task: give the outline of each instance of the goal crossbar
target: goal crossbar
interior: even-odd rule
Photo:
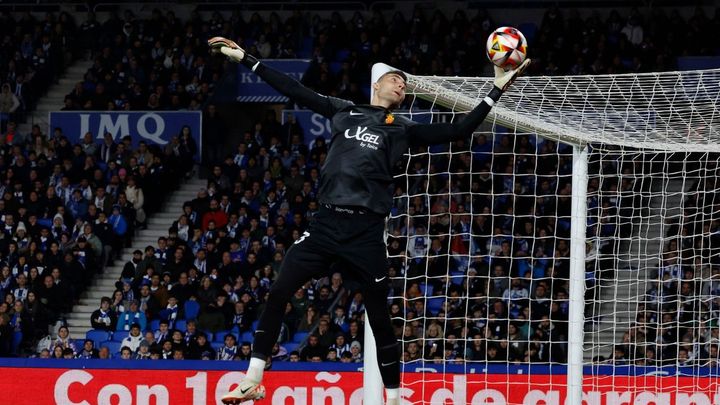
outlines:
[[[509,128],[540,134],[549,138],[576,145],[598,142],[641,149],[692,152],[720,152],[720,116],[718,109],[720,94],[720,69],[713,70],[589,76],[553,76],[521,77],[490,112],[489,119]],[[490,90],[493,82],[491,78],[420,76],[408,75],[408,91],[423,99],[457,112],[469,111],[480,102]]]

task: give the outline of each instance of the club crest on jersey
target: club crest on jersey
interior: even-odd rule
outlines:
[[[366,147],[373,149],[377,149],[379,144],[379,135],[373,134],[366,132],[368,127],[362,127],[358,126],[353,134],[350,129],[346,129],[344,134],[346,139],[355,139],[361,142],[361,146]]]

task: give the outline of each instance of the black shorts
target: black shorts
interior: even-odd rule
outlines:
[[[348,266],[352,277],[363,283],[380,284],[387,278],[387,253],[384,239],[385,217],[363,208],[322,205],[306,232],[290,247],[282,267],[303,272],[303,276],[318,278],[327,276],[331,264],[337,262]]]

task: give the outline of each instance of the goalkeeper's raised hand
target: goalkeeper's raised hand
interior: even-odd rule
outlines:
[[[214,37],[208,40],[208,44],[212,53],[221,53],[228,57],[228,59],[236,63],[241,63],[248,56],[245,51],[238,44],[231,40],[221,37]]]
[[[504,92],[509,88],[519,75],[521,75],[526,69],[532,60],[528,58],[519,66],[517,68],[506,71],[501,68],[497,66],[494,66],[495,74],[494,85],[500,90]]]

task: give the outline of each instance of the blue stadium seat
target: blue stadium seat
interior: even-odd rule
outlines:
[[[257,330],[257,327],[259,323],[259,320],[254,321],[251,325],[251,329],[253,332]]]
[[[227,330],[223,331],[220,331],[215,333],[214,336],[214,341],[216,342],[220,342],[220,343],[224,342],[224,339],[227,334],[231,333],[231,331]]]
[[[244,332],[241,336],[240,342],[248,342],[252,343],[253,341],[253,332]]]
[[[154,332],[159,329],[160,325],[160,321],[159,319],[155,319],[151,321],[149,325],[149,330],[153,331]]]
[[[532,43],[537,34],[538,28],[536,24],[531,22],[527,22],[519,25],[518,28],[523,34],[528,42],[528,43]]]
[[[350,56],[351,52],[349,49],[341,49],[336,52],[335,60],[336,60],[341,63],[346,61],[349,56]]]
[[[287,350],[288,354],[292,352],[293,351],[297,350],[300,344],[301,343],[289,342],[287,343],[283,343],[282,346]]]
[[[112,337],[112,341],[116,342],[120,342],[124,339],[129,335],[129,331],[117,331],[113,333]]]
[[[445,300],[445,297],[432,297],[427,299],[427,302],[426,307],[433,315],[437,313],[440,309],[442,305]]]
[[[23,337],[23,335],[21,331],[16,331],[13,333],[12,346],[12,353],[17,354],[18,354],[18,350],[22,341]]]
[[[460,276],[454,275],[456,276],[451,276],[451,283],[455,285],[462,285],[464,281],[465,277],[464,276]]]
[[[112,336],[109,332],[103,330],[99,330],[91,329],[86,334],[86,339],[91,339],[94,343],[94,347],[96,348],[100,347],[100,343],[109,340],[111,340]]]
[[[329,68],[330,72],[336,75],[339,73],[342,68],[342,63],[338,62],[332,62],[329,64]]]
[[[205,331],[201,331],[206,335],[206,337],[209,342],[213,342],[214,333],[210,331],[204,330]]]
[[[365,97],[369,99],[370,97],[371,92],[370,90],[370,86],[363,86],[361,89],[362,93],[366,96]]]
[[[298,343],[303,343],[307,338],[309,334],[308,332],[296,332],[293,337],[293,342]]]
[[[101,347],[107,347],[109,350],[111,355],[113,355],[117,354],[120,350],[121,346],[121,342],[113,341],[106,341],[101,343]]]
[[[184,320],[176,320],[174,325],[174,329],[179,330],[185,332],[186,330],[186,326],[187,322]]]
[[[524,277],[525,273],[531,270],[530,265],[527,259],[516,259],[515,263],[517,272],[515,275],[518,277]]]
[[[465,273],[462,271],[452,271],[450,274],[450,280],[452,284],[457,285],[462,285],[463,282],[465,277]]]
[[[313,51],[314,39],[313,37],[304,37],[301,44],[300,49],[298,49],[297,53],[298,57],[303,58],[304,58],[312,56]]]
[[[221,348],[225,345],[224,344],[223,342],[211,342],[211,346],[216,352]]]
[[[200,306],[198,302],[191,300],[187,300],[184,305],[184,319],[189,320],[196,320],[200,310]]]

